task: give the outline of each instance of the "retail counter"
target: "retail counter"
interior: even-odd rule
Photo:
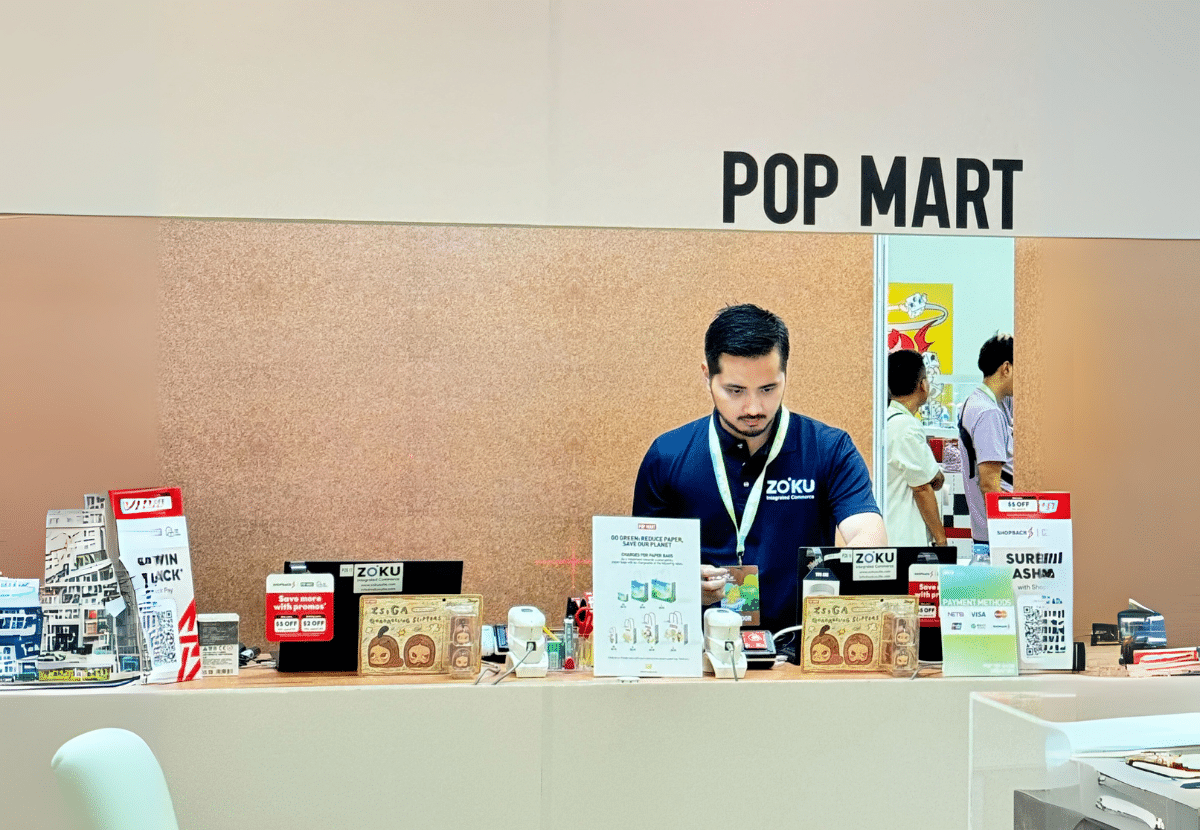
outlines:
[[[43,830],[64,829],[48,760],[72,736],[99,726],[120,726],[140,733],[157,753],[170,784],[182,828],[278,828],[292,830],[477,827],[498,828],[725,827],[742,821],[765,827],[918,828],[961,830],[968,824],[968,700],[972,691],[1067,693],[1138,683],[1190,684],[1200,694],[1200,681],[1175,677],[1152,681],[1068,674],[1011,678],[811,678],[790,665],[750,672],[746,680],[643,680],[632,685],[579,673],[535,680],[507,678],[497,687],[436,679],[367,679],[349,675],[288,675],[261,668],[246,669],[240,676],[164,686],[0,692],[0,720],[6,752],[0,771],[6,826]]]

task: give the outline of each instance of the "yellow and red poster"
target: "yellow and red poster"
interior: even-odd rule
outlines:
[[[890,283],[888,287],[887,324],[887,345],[889,353],[901,349],[912,349],[920,353],[924,358],[931,389],[929,400],[921,410],[922,419],[927,426],[952,427],[954,420],[953,393],[952,384],[942,382],[941,376],[953,374],[953,284]]]

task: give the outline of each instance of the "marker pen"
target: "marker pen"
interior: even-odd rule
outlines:
[[[575,657],[575,622],[573,617],[569,617],[564,618],[562,639],[563,645],[563,670],[574,670],[576,666]]]

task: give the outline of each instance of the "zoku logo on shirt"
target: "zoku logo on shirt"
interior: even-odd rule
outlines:
[[[788,500],[813,499],[816,487],[815,479],[785,478],[776,480],[767,480],[766,485],[766,499],[771,500]]]

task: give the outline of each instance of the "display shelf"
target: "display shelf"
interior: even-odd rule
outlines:
[[[968,820],[968,703],[971,692],[1071,694],[1091,684],[1138,687],[1145,681],[1064,674],[1002,678],[809,677],[785,666],[749,673],[746,680],[648,679],[629,684],[580,672],[527,680],[510,678],[494,688],[435,678],[360,678],[355,675],[289,675],[255,667],[234,678],[113,689],[15,690],[0,695],[0,726],[10,751],[0,766],[0,793],[12,825],[31,830],[66,830],[48,760],[65,740],[99,726],[121,726],[144,736],[162,762],[184,827],[237,826],[310,830],[355,826],[441,827],[449,823],[482,823],[493,828],[651,826],[726,827],[738,800],[725,783],[714,783],[713,763],[742,765],[735,782],[760,781],[752,807],[755,823],[767,826],[834,826],[961,830]],[[401,800],[379,797],[381,782],[398,792],[428,794],[434,803],[452,802],[454,818],[443,810],[419,811]],[[520,803],[520,811],[497,808]]]
[[[1140,790],[1152,790],[1166,779],[1136,770],[1125,776],[1122,759],[1102,758],[1100,754],[1200,745],[1200,713],[1196,712],[1200,679],[1191,676],[1082,683],[1068,690],[1022,690],[976,693],[970,695],[970,807],[970,830],[1011,830],[1014,826],[1014,792],[1034,792],[1061,807],[1065,805],[1092,820],[1120,828],[1145,828],[1146,824],[1095,808],[1097,794],[1115,793],[1124,783],[1105,788],[1098,786],[1098,775],[1135,779]],[[1166,809],[1175,816],[1200,807],[1200,793],[1173,785],[1176,805]],[[1165,827],[1196,827],[1194,814],[1190,824],[1169,824]]]

